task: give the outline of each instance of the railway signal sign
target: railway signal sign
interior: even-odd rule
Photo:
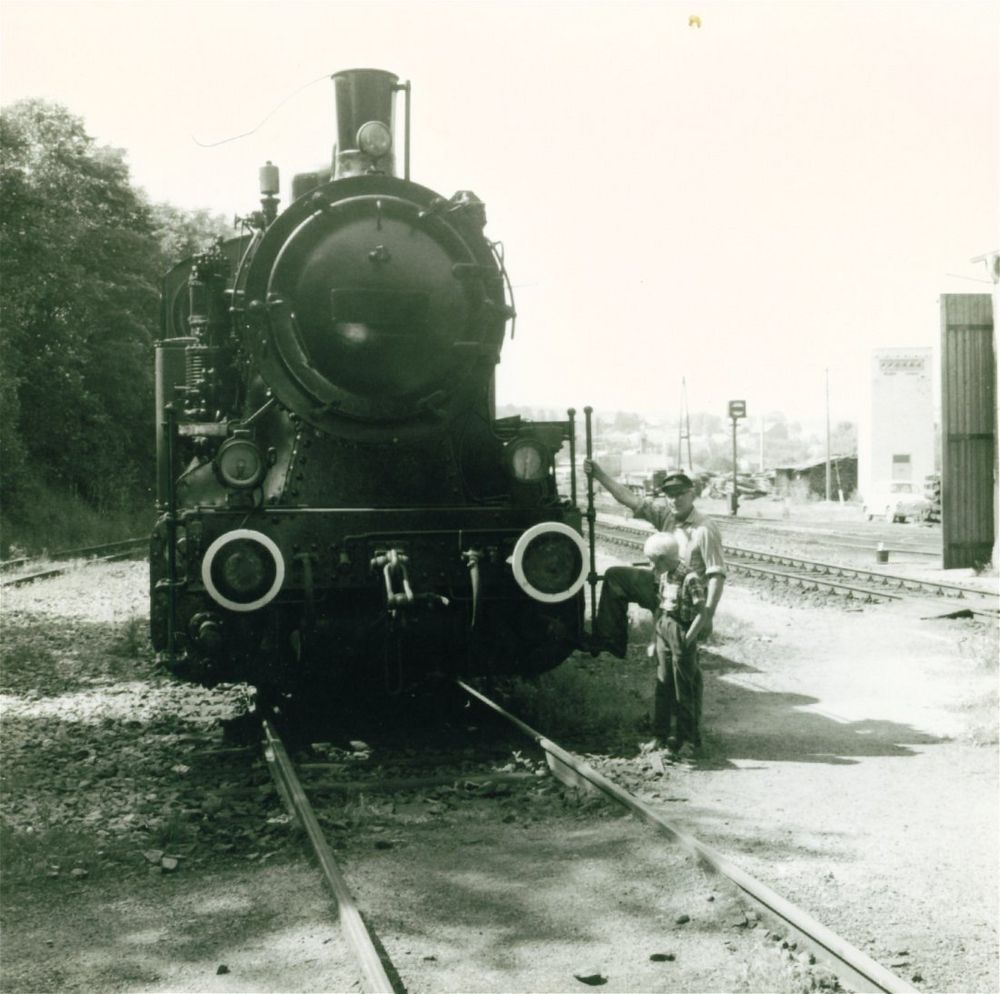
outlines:
[[[730,499],[730,512],[733,516],[737,515],[739,503],[738,472],[737,427],[738,419],[746,417],[746,400],[730,400],[729,405],[729,416],[732,421],[732,457],[733,465],[732,472],[733,476],[732,493]]]

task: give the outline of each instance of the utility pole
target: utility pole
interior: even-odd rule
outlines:
[[[678,428],[677,459],[677,468],[692,471],[693,467],[691,448],[690,419],[686,390],[686,377],[682,377],[682,384],[681,401],[679,413]],[[682,446],[683,441],[687,440],[687,462],[686,467],[683,461]]]
[[[825,486],[825,498],[827,502],[831,501],[832,490],[831,467],[831,443],[830,410],[829,370],[827,367],[825,371],[826,385],[826,463]]]
[[[746,416],[746,402],[742,400],[729,401],[729,416],[732,420],[732,448],[733,470],[733,491],[731,497],[731,514],[736,517],[738,510],[739,502],[738,479],[738,463],[737,432],[738,420]]]
[[[759,426],[759,473],[762,474],[765,472],[764,445],[765,423],[765,418],[761,415]]]

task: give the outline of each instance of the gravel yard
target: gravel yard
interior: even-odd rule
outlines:
[[[651,687],[644,621],[638,617],[628,661],[576,657],[534,685],[511,689],[512,707],[562,744],[586,752],[591,761],[923,991],[998,991],[997,633],[979,620],[922,620],[916,607],[818,603],[740,581],[727,587],[715,634],[703,657],[706,674],[705,756],[695,767],[654,770],[638,753]],[[219,720],[246,708],[245,687],[202,689],[176,684],[154,668],[145,639],[146,566],[133,562],[92,568],[5,594],[2,641],[4,950],[0,986],[5,991],[288,991],[357,989],[354,972],[316,874],[294,838],[262,764],[222,742]],[[433,798],[424,794],[349,804],[332,837],[360,901],[406,979],[408,990],[649,990],[810,990],[829,981],[754,922],[742,921],[727,891],[642,826],[543,778],[509,794]],[[507,760],[536,769],[528,745]],[[435,886],[420,886],[425,869]]]

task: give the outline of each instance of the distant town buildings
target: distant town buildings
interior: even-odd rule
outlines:
[[[929,348],[887,348],[874,351],[871,358],[870,405],[859,431],[858,485],[862,498],[874,487],[893,481],[913,482],[915,492],[922,492],[926,477],[935,472],[935,427],[933,385],[933,350]]]

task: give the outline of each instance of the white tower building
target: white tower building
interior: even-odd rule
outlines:
[[[933,348],[881,348],[872,353],[870,404],[859,434],[858,486],[863,499],[873,486],[893,481],[912,481],[917,492],[922,492],[926,476],[935,472],[935,432],[933,376]]]

